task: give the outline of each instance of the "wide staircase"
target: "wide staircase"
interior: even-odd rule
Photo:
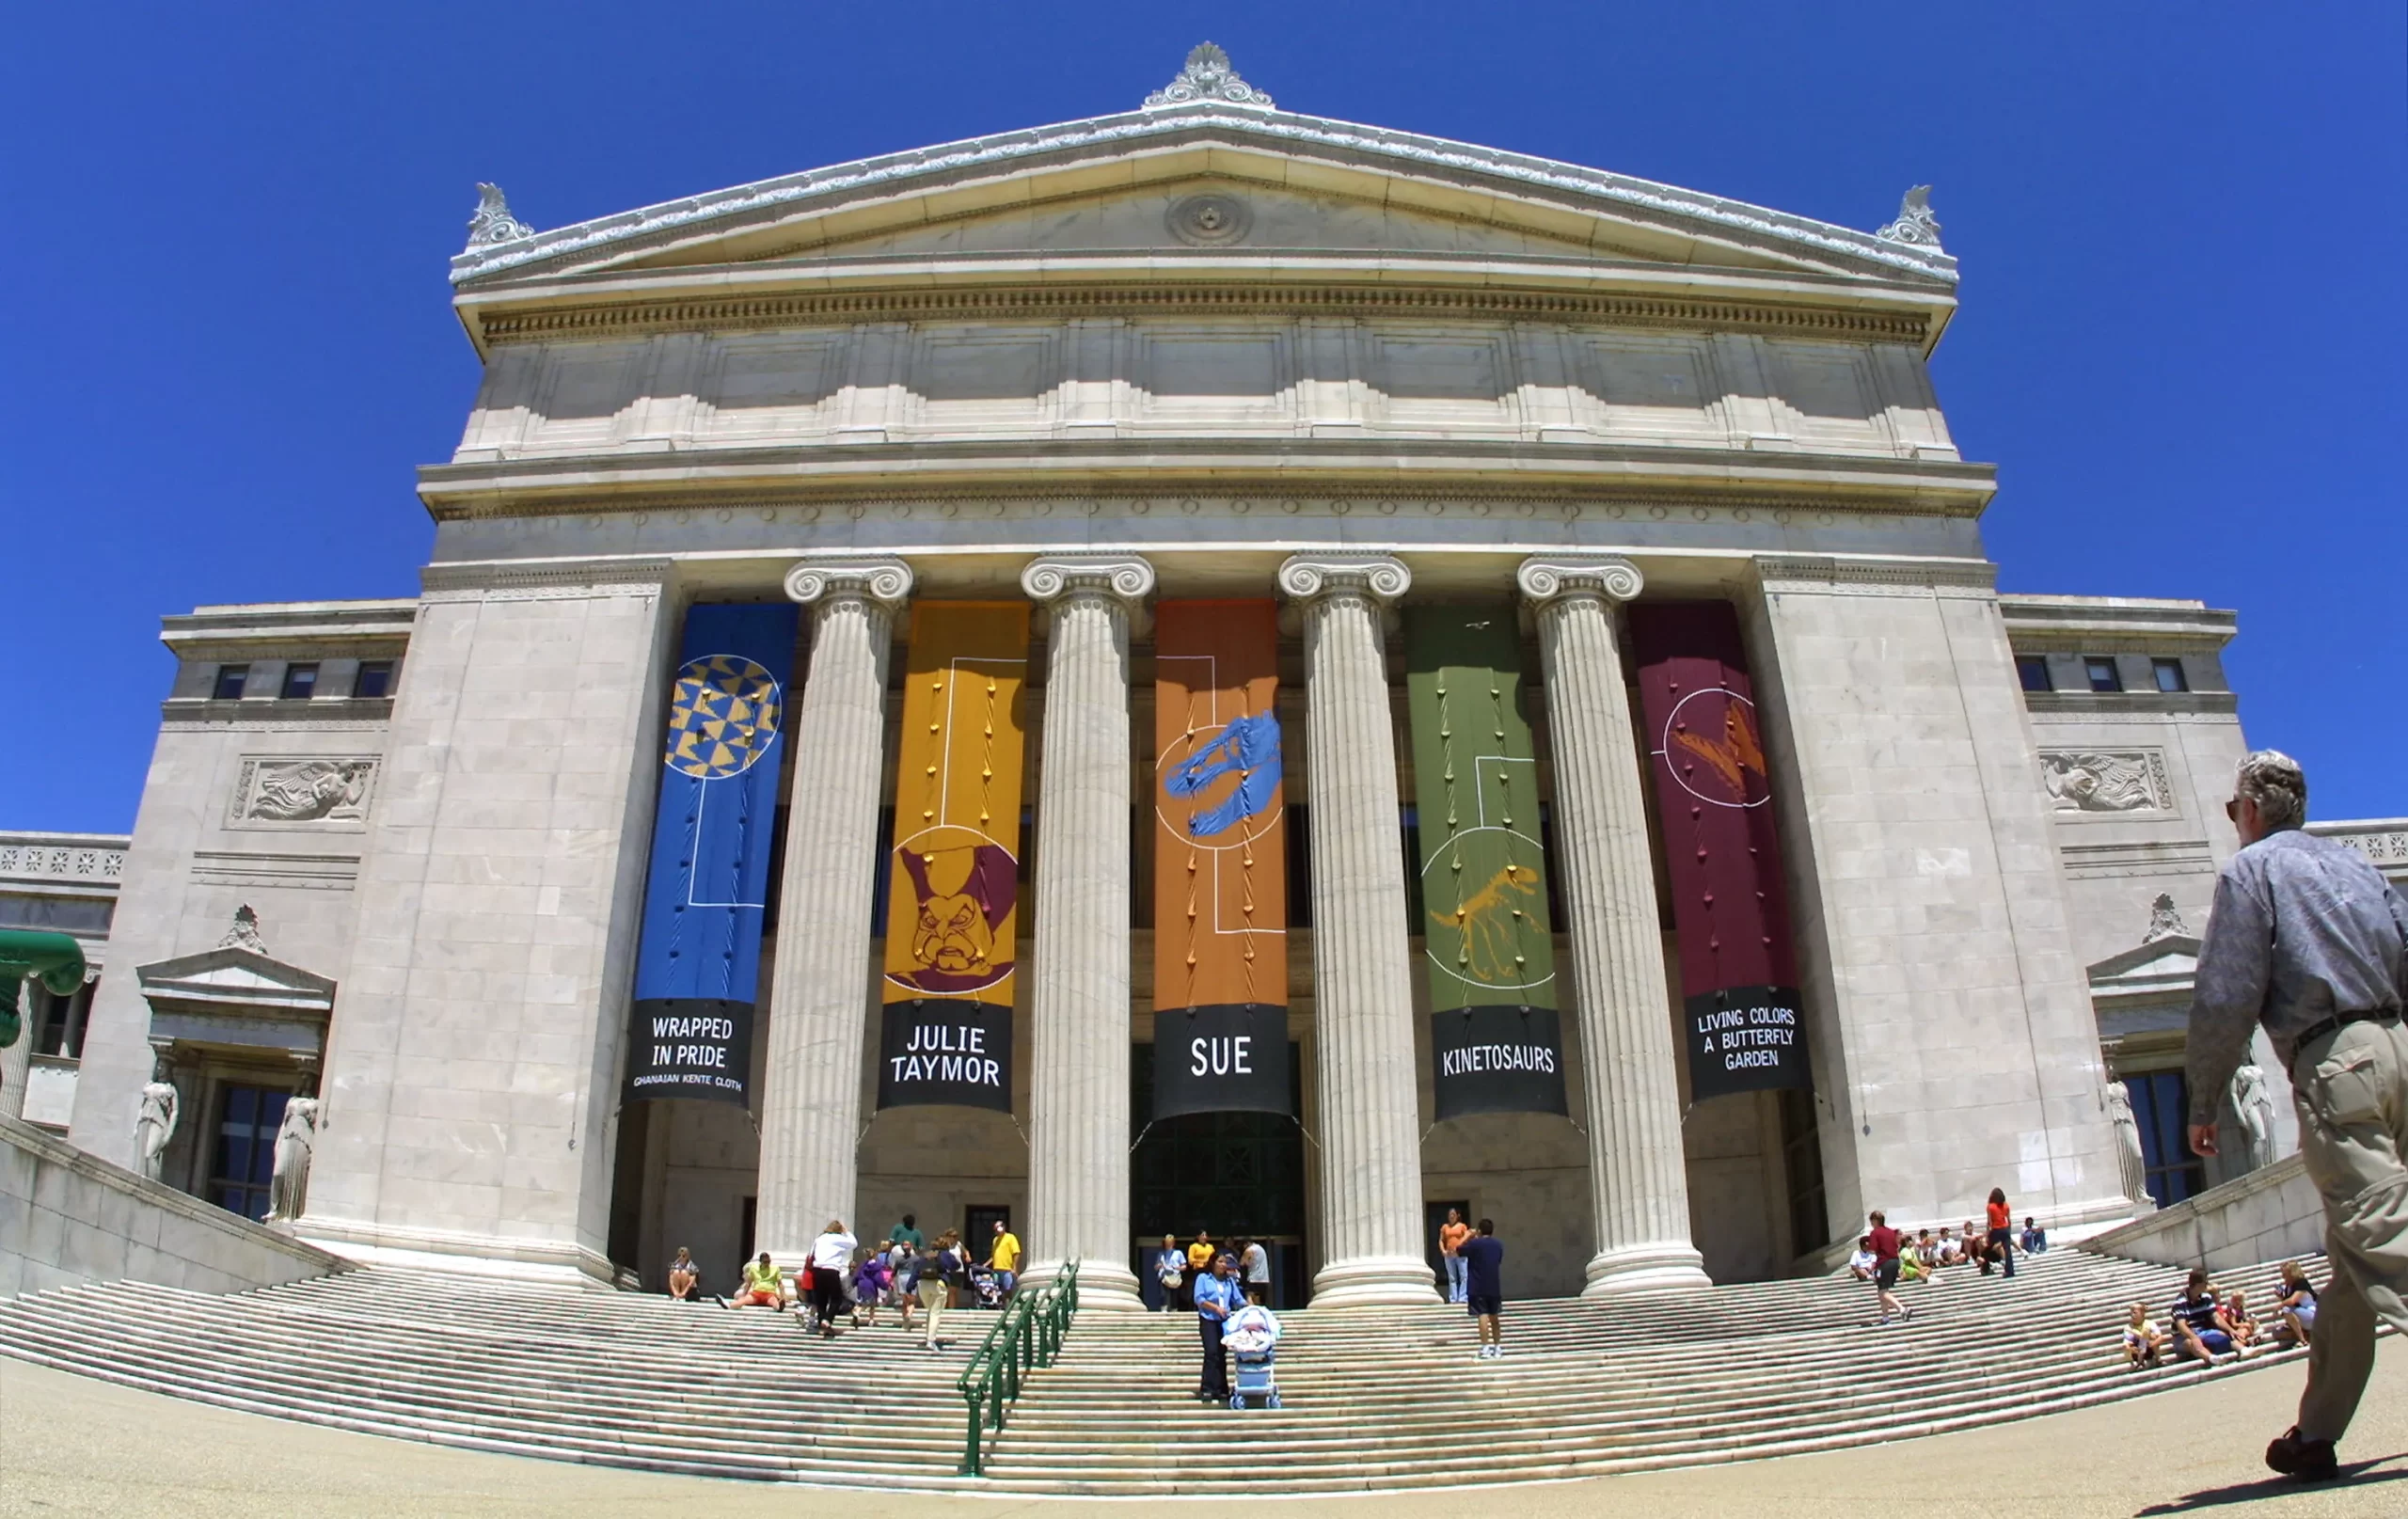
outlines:
[[[2246,1367],[2126,1372],[2117,1335],[2128,1304],[2143,1299],[2159,1317],[2182,1285],[2177,1269],[2058,1250],[2027,1262],[2012,1283],[1958,1267],[1902,1290],[1914,1319],[1877,1328],[1870,1287],[1848,1280],[1789,1281],[1603,1303],[1560,1300],[1509,1304],[1505,1355],[1480,1361],[1461,1309],[1288,1313],[1276,1367],[1284,1408],[1242,1412],[1194,1402],[1197,1340],[1191,1317],[1080,1312],[1054,1368],[1035,1372],[1002,1432],[989,1432],[983,1478],[959,1478],[966,1415],[955,1383],[992,1314],[948,1313],[949,1352],[929,1353],[890,1321],[824,1343],[770,1312],[376,1268],[226,1297],[121,1284],[64,1289],[0,1303],[0,1353],[218,1406],[468,1448],[690,1474],[860,1486],[1117,1495],[1340,1491],[1528,1480],[1743,1459],[1888,1441],[2117,1400]],[[2271,1302],[2273,1266],[2219,1275],[2218,1282]]]

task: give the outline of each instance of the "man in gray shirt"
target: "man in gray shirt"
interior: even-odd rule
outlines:
[[[2305,1167],[2324,1200],[2331,1281],[2321,1297],[2310,1348],[2309,1378],[2295,1426],[2268,1448],[2272,1469],[2310,1480],[2336,1475],[2335,1446],[2354,1414],[2372,1365],[2376,1317],[2408,1333],[2408,1045],[2400,1019],[2408,994],[2408,907],[2361,853],[2305,831],[2306,783],[2298,764],[2275,751],[2259,751],[2242,761],[2228,810],[2244,847],[2223,866],[2196,971],[2187,1048],[2192,1148],[2203,1157],[2218,1154],[2216,1107],[2258,1025],[2264,1027],[2293,1084]]]

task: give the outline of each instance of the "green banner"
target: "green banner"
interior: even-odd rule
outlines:
[[[1511,603],[1408,608],[1404,630],[1415,775],[1424,957],[1429,977],[1437,1118],[1500,1111],[1566,1112],[1533,736],[1522,708],[1525,696],[1516,613]]]

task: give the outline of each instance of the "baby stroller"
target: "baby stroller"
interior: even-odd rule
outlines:
[[[1237,1310],[1225,1323],[1222,1344],[1233,1362],[1234,1377],[1229,1407],[1242,1411],[1249,1406],[1276,1409],[1282,1406],[1275,1377],[1275,1347],[1283,1330],[1275,1315],[1260,1305],[1248,1305]]]
[[[974,1263],[969,1269],[971,1288],[975,1306],[981,1309],[999,1309],[1004,1306],[1005,1294],[997,1275],[990,1267]]]

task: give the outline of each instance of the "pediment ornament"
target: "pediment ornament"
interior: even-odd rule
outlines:
[[[1271,96],[1248,85],[1235,71],[1227,52],[1208,40],[1191,50],[1180,71],[1165,87],[1149,94],[1143,104],[1148,110],[1200,103],[1241,105],[1267,109],[1275,108]]]

